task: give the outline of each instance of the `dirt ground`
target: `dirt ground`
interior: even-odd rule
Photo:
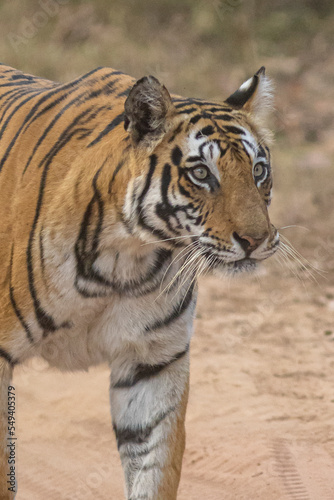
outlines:
[[[196,330],[191,349],[191,388],[187,419],[187,443],[179,495],[179,500],[332,500],[334,495],[334,276],[330,273],[324,278],[317,276],[317,283],[307,277],[307,273],[300,272],[300,280],[270,261],[258,275],[229,281],[212,277],[201,280]],[[108,368],[100,367],[87,373],[63,374],[48,368],[41,360],[34,359],[27,365],[17,369],[14,379],[17,397],[18,421],[18,500],[118,500],[123,498],[123,475],[111,426],[108,397]]]

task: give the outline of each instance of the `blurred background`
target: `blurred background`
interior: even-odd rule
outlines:
[[[269,259],[261,275],[226,284],[214,278],[205,278],[201,284],[195,336],[191,352],[191,389],[187,421],[188,437],[179,500],[235,500],[334,499],[334,392],[334,14],[333,0],[130,0],[0,0],[0,61],[24,71],[64,83],[98,66],[110,66],[139,78],[147,74],[156,75],[173,94],[223,100],[263,65],[275,84],[276,97],[270,125],[276,138],[273,145],[274,187],[271,217],[283,236],[289,239],[303,257]],[[101,367],[84,374],[58,374],[36,359],[30,365],[17,369],[14,381],[18,392],[19,426],[19,500],[101,499],[122,498],[122,474],[108,414],[108,368]]]

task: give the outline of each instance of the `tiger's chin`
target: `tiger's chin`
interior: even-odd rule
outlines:
[[[221,261],[222,262],[217,262],[213,270],[213,274],[219,276],[233,275],[237,275],[243,273],[250,273],[255,272],[258,268],[259,260],[248,258],[244,258],[239,260],[231,262],[227,262]]]

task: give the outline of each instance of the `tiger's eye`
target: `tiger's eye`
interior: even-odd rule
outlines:
[[[194,169],[193,168],[192,174],[199,180],[203,180],[207,178],[208,174],[208,170],[204,167],[198,167]]]
[[[265,168],[263,164],[261,163],[259,163],[254,166],[254,176],[257,177],[261,177],[264,173]]]

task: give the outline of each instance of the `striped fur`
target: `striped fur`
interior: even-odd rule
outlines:
[[[109,68],[99,68],[67,84],[59,84],[25,74],[0,64],[0,380],[1,398],[4,402],[13,367],[34,355],[40,355],[52,365],[65,370],[84,369],[105,361],[111,366],[110,396],[113,425],[125,474],[127,499],[171,500],[176,498],[184,446],[184,418],[188,396],[189,350],[196,299],[196,281],[199,274],[215,268],[229,273],[251,269],[260,261],[274,253],[278,244],[278,233],[269,221],[267,206],[270,202],[271,184],[270,156],[261,111],[261,99],[267,107],[270,87],[262,69],[226,101],[221,103],[173,96],[153,77],[145,77],[136,83],[131,77]],[[13,498],[6,489],[5,414],[1,409],[0,498]]]

